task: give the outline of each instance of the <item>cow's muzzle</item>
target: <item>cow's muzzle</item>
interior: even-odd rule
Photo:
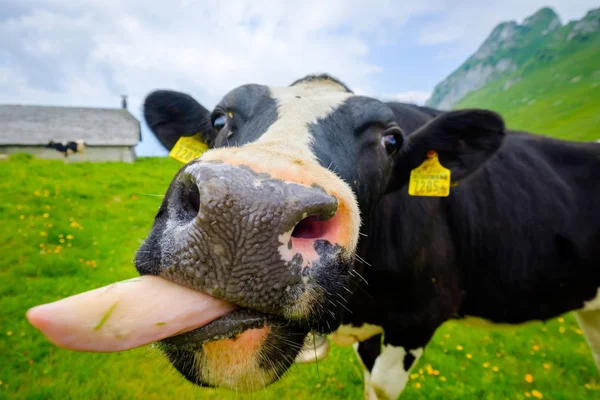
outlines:
[[[334,217],[338,206],[336,198],[328,194],[321,188],[304,186],[271,178],[267,175],[255,173],[247,168],[215,163],[197,163],[190,165],[176,177],[166,199],[168,218],[162,233],[161,275],[185,285],[242,306],[269,313],[289,316],[290,301],[298,298],[316,281],[319,269],[341,255],[341,249],[335,244],[339,221]]]

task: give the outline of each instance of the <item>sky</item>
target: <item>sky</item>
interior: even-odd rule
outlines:
[[[163,155],[167,152],[159,145],[143,121],[142,106],[145,96],[155,89],[179,90],[192,95],[208,109],[212,109],[227,92],[242,84],[288,85],[296,79],[311,73],[328,73],[340,79],[357,93],[385,99],[424,103],[438,83],[464,62],[475,51],[498,23],[511,20],[519,22],[542,7],[550,6],[558,13],[563,23],[580,18],[590,9],[600,6],[599,0],[504,0],[500,1],[460,0],[382,1],[301,0],[279,1],[237,0],[219,1],[165,0],[0,0],[0,104],[25,104],[120,108],[122,94],[128,94],[129,111],[141,121],[143,141],[135,148],[138,155]]]

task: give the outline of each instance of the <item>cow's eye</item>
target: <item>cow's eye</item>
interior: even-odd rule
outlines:
[[[388,155],[393,156],[397,151],[400,146],[401,142],[402,141],[398,140],[397,136],[393,134],[389,134],[384,136],[381,138],[381,143],[382,145],[385,149],[388,154]]]
[[[213,124],[213,126],[217,132],[221,130],[226,124],[227,122],[227,117],[224,115],[222,115],[214,119]]]

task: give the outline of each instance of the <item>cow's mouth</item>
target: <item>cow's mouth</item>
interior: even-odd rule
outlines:
[[[235,338],[247,331],[253,329],[262,329],[275,323],[280,324],[289,323],[281,318],[273,315],[260,312],[246,308],[241,308],[228,313],[203,326],[188,332],[166,338],[161,341],[162,347],[166,349],[175,349],[181,351],[197,351],[202,350],[203,345],[210,342]]]
[[[226,313],[205,325],[184,333],[162,339],[158,344],[173,366],[188,380],[200,386],[229,388],[238,392],[250,392],[263,388],[279,379],[289,368],[303,347],[309,328],[277,315],[265,313],[248,308],[239,308]]]

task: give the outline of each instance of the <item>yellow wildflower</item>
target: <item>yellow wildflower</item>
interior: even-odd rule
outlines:
[[[532,383],[534,380],[532,375],[530,374],[526,374],[525,377],[525,381],[529,383]]]
[[[470,354],[466,354],[466,357],[469,359],[473,358],[472,357],[472,355]]]
[[[494,366],[493,368],[492,366],[492,369],[494,372],[498,372],[499,371],[499,367],[498,366]]]
[[[460,345],[457,345],[456,348],[457,350],[462,351],[463,349],[464,348]]]
[[[418,389],[422,388],[421,387],[421,383],[417,382],[414,386]]]
[[[542,393],[537,390],[532,390],[532,393],[531,391],[532,396],[538,399],[542,399],[543,397]]]
[[[544,369],[550,369],[550,365],[548,363],[544,363],[543,366]]]

